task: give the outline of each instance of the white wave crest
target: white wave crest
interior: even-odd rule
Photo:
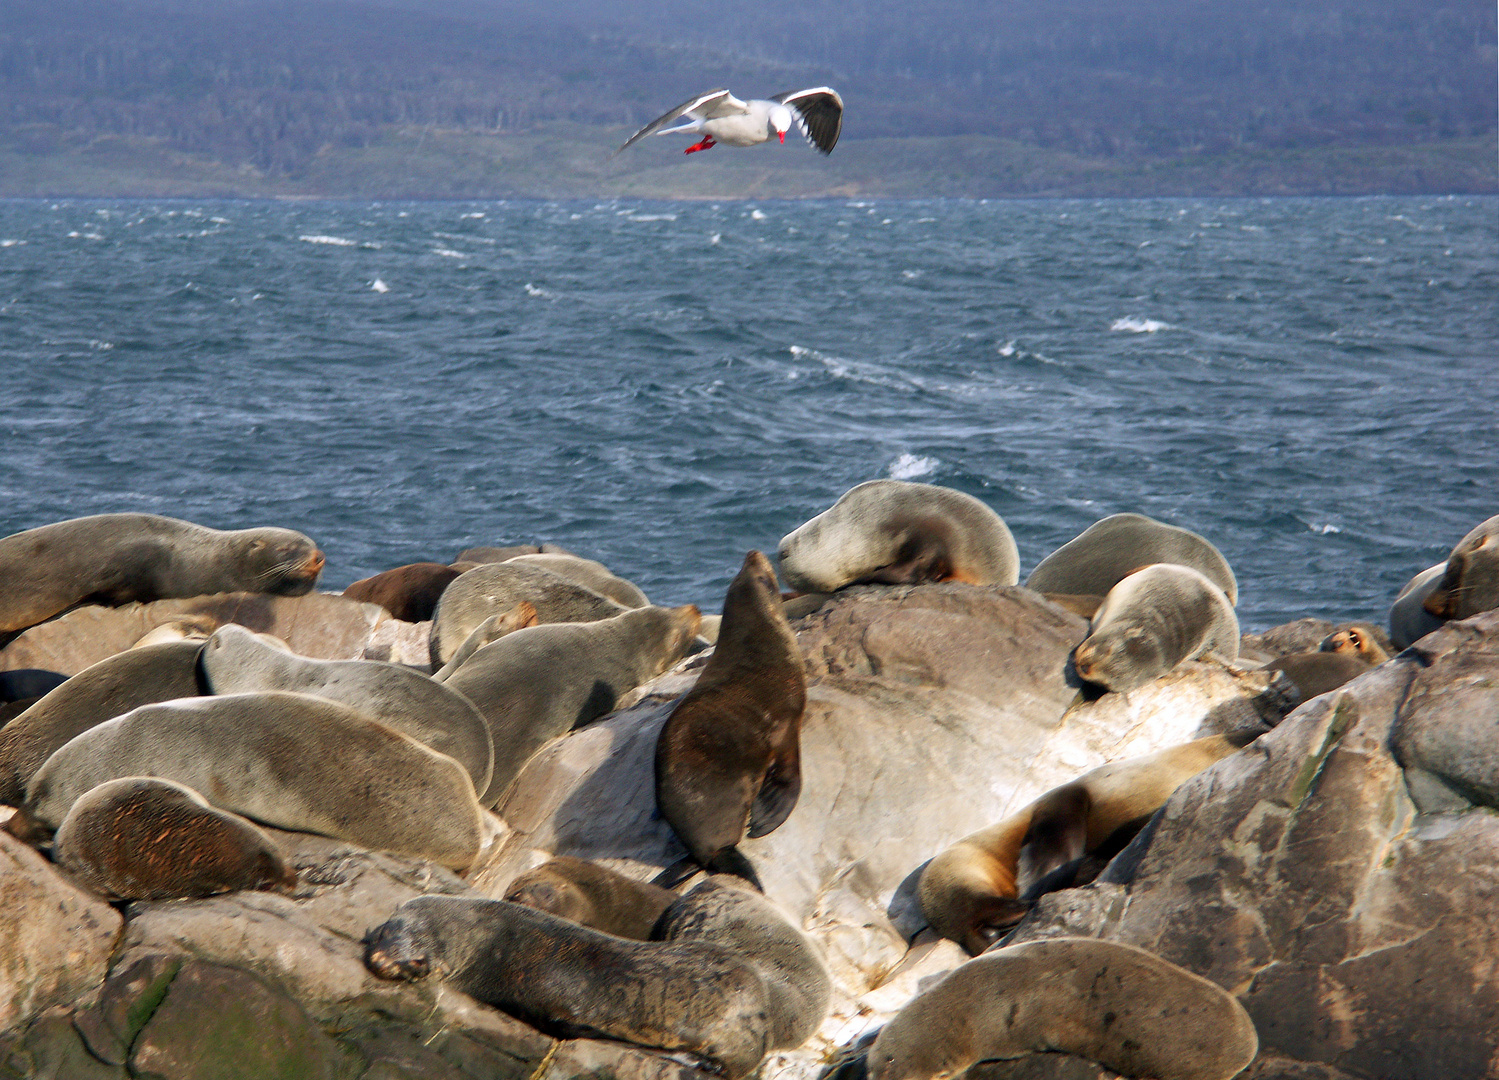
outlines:
[[[663,213],[665,214],[637,214],[630,216],[627,220],[638,222],[671,221],[677,220],[677,214]]]
[[[754,220],[765,220],[766,216],[760,209],[754,209],[749,216]]]
[[[465,253],[446,248],[433,248],[432,253],[439,256],[451,258],[458,258],[460,259],[468,257]]]
[[[320,234],[299,235],[298,239],[303,242],[343,247],[353,247],[358,246],[357,241],[336,236]]]
[[[378,293],[388,293],[389,287],[381,278],[376,278],[371,283],[370,288]]]
[[[933,473],[941,463],[935,458],[914,455],[905,451],[888,467],[888,475],[894,480],[910,480]]]
[[[17,239],[0,239],[0,248],[6,248],[21,245],[25,245],[28,241]]]
[[[524,283],[524,289],[529,296],[541,298],[556,298],[554,294],[542,288],[535,287],[531,282]]]
[[[1145,333],[1154,333],[1164,329],[1173,329],[1172,325],[1158,320],[1129,317],[1117,319],[1110,325],[1110,330],[1116,332]]]

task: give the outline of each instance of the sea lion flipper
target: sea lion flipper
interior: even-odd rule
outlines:
[[[791,737],[772,759],[751,808],[747,833],[751,839],[768,834],[783,824],[797,804],[801,785],[799,758],[799,740],[793,730]]]
[[[674,889],[703,868],[690,854],[669,865],[650,881],[651,885],[666,889]]]
[[[748,859],[737,847],[731,845],[714,854],[703,867],[711,873],[727,874],[738,877],[752,885],[756,891],[763,893],[764,889],[753,866]]]

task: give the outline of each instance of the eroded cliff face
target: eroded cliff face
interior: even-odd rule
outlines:
[[[884,1022],[924,986],[967,959],[954,944],[931,940],[912,894],[917,871],[941,849],[1092,768],[1225,730],[1268,730],[1255,743],[1188,783],[1097,884],[1047,896],[1013,938],[1083,934],[1139,945],[1236,993],[1258,1025],[1262,1050],[1251,1075],[1313,1077],[1486,1076],[1496,1068],[1499,853],[1493,809],[1499,688],[1499,612],[1449,626],[1393,661],[1275,723],[1287,707],[1284,685],[1261,672],[1194,663],[1132,694],[1079,701],[1064,666],[1086,623],[1023,588],[934,586],[850,589],[796,624],[809,676],[801,800],[781,829],[743,845],[773,900],[823,947],[836,984],[832,1012],[808,1046],[769,1059],[764,1077],[814,1077],[837,1049]],[[555,1039],[436,982],[383,983],[363,967],[361,937],[409,898],[429,893],[499,897],[514,876],[556,854],[594,859],[636,877],[649,877],[684,853],[654,809],[652,763],[656,734],[677,697],[693,683],[699,658],[647,686],[630,706],[550,744],[532,759],[499,809],[488,850],[463,878],[434,865],[312,836],[275,833],[300,873],[293,894],[239,892],[203,900],[107,906],[77,892],[50,863],[6,837],[9,927],[46,929],[58,958],[37,961],[20,935],[0,942],[8,1030],[0,1039],[0,1076],[187,1077],[209,1060],[260,1074],[343,1078],[666,1077],[700,1075],[687,1060],[617,1043]],[[1103,1076],[1098,1066],[1058,1054],[974,1069],[986,1076]]]

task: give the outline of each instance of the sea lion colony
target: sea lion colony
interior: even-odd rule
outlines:
[[[661,609],[601,565],[558,550],[523,547],[466,550],[455,566],[419,563],[349,587],[397,613],[431,612],[431,666],[308,659],[240,626],[191,627],[98,662],[70,678],[46,672],[8,672],[0,690],[28,704],[0,730],[0,800],[17,808],[8,830],[41,846],[85,887],[119,901],[292,886],[296,876],[259,823],[425,857],[462,871],[480,857],[492,807],[535,749],[600,716],[690,653],[702,624],[696,608]],[[514,881],[503,900],[423,897],[369,933],[366,963],[382,978],[442,977],[476,997],[559,1035],[595,1034],[694,1055],[729,1077],[748,1075],[770,1051],[800,1045],[827,1011],[829,975],[815,944],[758,892],[757,874],[736,843],[775,830],[794,810],[800,789],[798,738],[807,684],[788,613],[798,618],[847,585],[947,581],[1015,587],[1020,563],[1008,528],[978,499],[929,485],[873,480],[781,540],[781,574],[804,593],[781,596],[768,559],[753,551],[728,591],[717,649],[661,730],[655,760],[656,802],[688,854],[659,881],[678,887],[702,868],[715,875],[683,894],[576,859],[559,859]],[[917,999],[878,1037],[861,1067],[877,1077],[951,1076],[978,1060],[1062,1047],[1133,1074],[1228,1078],[1253,1059],[1253,1027],[1229,994],[1140,950],[1070,939],[1004,948],[1001,941],[1042,893],[1090,881],[1181,784],[1236,750],[1253,734],[1208,739],[1095,769],[934,857],[920,878],[919,902],[935,931],[984,956]],[[1496,516],[1462,539],[1447,562],[1417,575],[1390,610],[1390,641],[1366,622],[1337,627],[1312,652],[1240,657],[1234,574],[1208,540],[1132,513],[1103,520],[1041,562],[1026,584],[1093,618],[1069,665],[1081,698],[1129,692],[1206,653],[1243,666],[1273,665],[1309,698],[1369,669],[1424,630],[1496,606]],[[0,539],[0,610],[10,637],[82,603],[116,604],[210,591],[310,592],[324,559],[310,539],[284,529],[223,533],[150,515],[118,514],[59,523]],[[1200,1011],[1232,1036],[1211,1047],[1183,1038],[1169,1017]],[[1100,978],[1132,1009],[1123,1028],[1097,1018]],[[1002,1017],[993,995],[1017,1003]]]

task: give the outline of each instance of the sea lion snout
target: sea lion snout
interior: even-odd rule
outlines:
[[[369,932],[365,940],[365,965],[379,978],[394,981],[416,981],[424,978],[432,972],[431,957],[414,952],[412,945],[402,934],[389,932],[387,924]]]

